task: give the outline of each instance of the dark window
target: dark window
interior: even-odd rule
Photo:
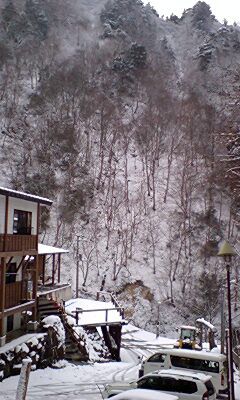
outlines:
[[[172,366],[180,368],[197,370],[201,371],[217,373],[219,372],[219,362],[214,362],[216,361],[197,359],[184,357],[174,356],[170,356]]]
[[[17,270],[16,263],[11,263],[6,273],[6,284],[12,283],[16,282],[16,276]]]
[[[13,227],[13,234],[24,235],[31,235],[32,214],[33,213],[29,212],[20,210],[14,210]]]
[[[149,361],[147,362],[164,362],[164,361],[166,357],[166,355],[164,354],[159,353],[155,354],[147,360]]]
[[[143,379],[139,380],[137,384],[138,388],[151,389],[155,390],[170,391],[177,391],[174,389],[176,380],[175,378],[159,376],[156,376],[152,377],[144,377]]]
[[[176,392],[190,394],[196,393],[198,389],[197,390],[197,386],[196,382],[186,380],[182,379],[180,379],[176,381],[174,391]]]
[[[205,384],[206,387],[208,392],[209,396],[212,396],[215,392],[214,386],[213,385],[211,381],[209,380],[210,381],[206,381]]]
[[[138,388],[149,389],[155,389],[156,383],[156,379],[155,381],[154,377],[148,377],[144,378],[139,381],[138,380],[137,386]]]
[[[7,332],[9,332],[13,330],[13,320],[14,322],[13,317],[13,315],[11,315],[7,317]]]

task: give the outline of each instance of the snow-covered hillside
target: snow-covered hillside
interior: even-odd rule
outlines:
[[[226,145],[228,132],[239,133],[237,105],[240,52],[240,32],[238,26],[221,25],[213,16],[208,5],[200,1],[180,18],[173,16],[166,20],[158,17],[153,9],[139,0],[85,1],[23,1],[0,2],[2,23],[0,41],[2,53],[0,76],[2,185],[52,198],[55,202],[51,211],[45,210],[42,216],[42,238],[45,244],[61,246],[71,249],[63,267],[63,280],[71,282],[75,288],[76,257],[79,256],[81,293],[87,297],[94,295],[100,289],[114,291],[125,306],[130,317],[140,326],[154,330],[159,318],[159,302],[169,298],[168,312],[182,320],[194,317],[212,317],[218,313],[217,303],[210,311],[206,301],[213,291],[217,300],[225,273],[216,256],[219,243],[225,237],[237,245],[239,240],[238,208],[239,204],[234,185],[227,186],[225,178],[229,169],[222,161],[227,153]],[[202,281],[213,282],[203,289]],[[79,242],[77,255],[77,235]]]

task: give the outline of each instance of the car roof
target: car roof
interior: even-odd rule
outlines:
[[[166,370],[161,370],[155,371],[152,375],[169,376],[173,376],[177,378],[181,378],[195,380],[199,380],[203,382],[205,382],[211,379],[212,377],[203,373],[189,371],[185,370],[165,369]],[[147,375],[151,375],[152,374],[149,374]]]
[[[132,390],[128,390],[116,395],[114,395],[114,399],[119,400],[178,400],[177,396],[158,391],[145,389],[130,389]]]
[[[226,355],[218,353],[214,353],[205,351],[192,350],[188,349],[169,349],[163,348],[158,351],[145,359],[147,360],[157,354],[169,354],[175,356],[191,358],[203,359],[215,361],[225,361],[226,359]]]

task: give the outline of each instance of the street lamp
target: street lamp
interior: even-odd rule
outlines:
[[[229,392],[230,400],[235,400],[234,387],[233,361],[232,337],[232,327],[231,304],[231,293],[230,284],[231,286],[230,277],[230,273],[231,263],[232,257],[236,255],[235,251],[227,241],[225,241],[222,245],[218,253],[218,256],[224,257],[223,258],[225,262],[227,274],[227,287],[228,309],[228,322],[229,332],[228,351],[228,355],[229,383]]]

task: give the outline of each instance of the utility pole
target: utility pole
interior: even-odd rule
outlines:
[[[77,259],[76,268],[76,298],[78,298],[79,288],[79,243],[80,237],[81,236],[77,235],[77,244],[76,255]]]

